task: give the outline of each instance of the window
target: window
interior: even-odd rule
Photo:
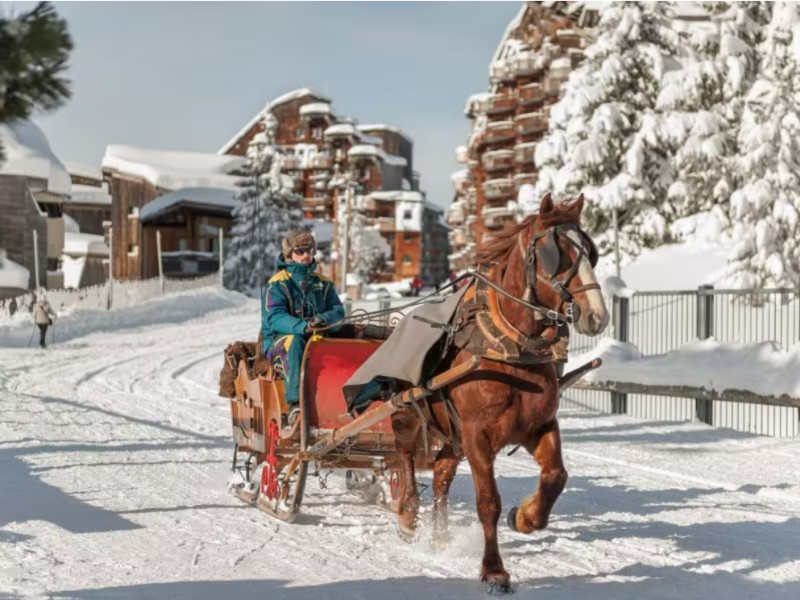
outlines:
[[[305,134],[305,132],[304,128],[300,127],[302,128],[297,128],[295,136],[297,137],[295,138],[303,138]]]
[[[138,218],[139,214],[139,210],[140,210],[138,206],[131,206],[129,207],[128,218],[130,219],[134,219]]]
[[[410,209],[405,209],[404,212],[403,218],[407,220],[413,219],[412,218],[412,210]]]
[[[179,241],[179,251],[183,251],[182,252],[187,250],[187,242],[186,238],[180,238]]]
[[[412,239],[411,235],[408,233],[404,233],[404,234],[403,238],[405,243],[410,243]]]
[[[318,126],[312,129],[312,137],[315,139],[322,139],[323,135],[323,128]]]
[[[403,259],[403,264],[406,265],[410,265],[412,261],[410,256],[409,255],[405,255]]]
[[[129,244],[128,247],[128,256],[138,256],[138,245],[136,244]]]

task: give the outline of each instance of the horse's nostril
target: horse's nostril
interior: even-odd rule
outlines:
[[[590,323],[594,331],[598,331],[602,326],[602,319],[598,314],[593,312],[590,316]]]

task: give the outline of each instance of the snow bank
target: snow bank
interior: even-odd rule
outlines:
[[[124,145],[109,145],[102,163],[104,167],[144,178],[157,187],[172,190],[183,188],[210,187],[237,190],[240,178],[229,174],[243,167],[246,161],[245,157],[207,153],[154,150]]]
[[[18,175],[47,180],[47,190],[59,194],[70,194],[71,182],[69,173],[64,165],[51,150],[48,140],[41,130],[33,123],[29,121],[18,121],[13,123],[0,125],[0,143],[4,149],[6,160],[0,163],[0,174]]]
[[[30,272],[24,267],[7,258],[4,250],[0,250],[0,288],[4,288],[27,289],[30,279]]]
[[[94,310],[86,310],[60,315],[56,322],[55,338],[57,343],[76,339],[96,332],[109,331],[184,322],[201,317],[210,312],[238,307],[250,301],[247,297],[239,293],[218,288],[184,292],[150,300],[137,306],[106,311]],[[33,327],[32,317],[28,314],[17,314],[11,325],[0,327],[0,347],[27,347]]]
[[[712,338],[687,344],[677,350],[654,356],[643,356],[634,345],[604,337],[593,350],[584,354],[571,356],[566,370],[574,368],[596,357],[602,358],[604,365],[584,378],[588,381],[602,382],[609,381],[654,385],[687,386],[701,387],[719,392],[730,389],[747,390],[758,394],[779,396],[785,394],[800,398],[800,343],[788,351],[782,351],[772,342],[752,344],[722,343]]]

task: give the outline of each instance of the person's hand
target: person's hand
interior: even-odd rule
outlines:
[[[325,323],[324,319],[319,316],[315,316],[310,319],[309,319],[308,323],[311,328],[317,328],[321,327],[325,325]]]

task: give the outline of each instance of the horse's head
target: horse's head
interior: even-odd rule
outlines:
[[[597,249],[589,236],[580,227],[580,218],[584,202],[583,194],[571,202],[567,201],[556,205],[548,193],[542,200],[539,212],[532,224],[525,254],[527,283],[539,303],[571,318],[576,331],[592,336],[602,333],[609,321],[609,314],[593,270],[598,258]]]

